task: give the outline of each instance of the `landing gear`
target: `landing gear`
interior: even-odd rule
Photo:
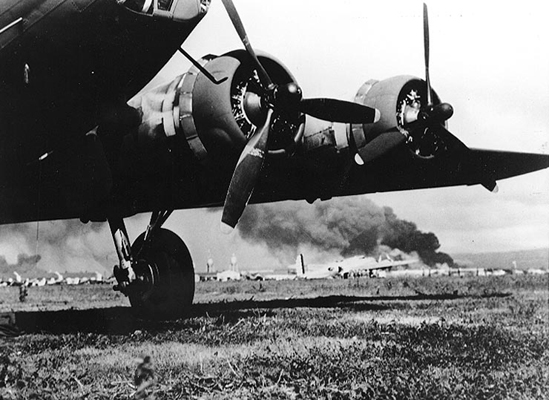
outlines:
[[[150,242],[145,243],[145,233],[139,236],[132,246],[132,252],[137,258],[134,269],[137,278],[135,290],[130,290],[128,294],[131,304],[138,316],[149,319],[170,319],[181,317],[190,308],[194,295],[195,284],[193,262],[185,243],[174,233],[165,229],[159,229]]]
[[[138,317],[148,319],[173,319],[183,316],[190,307],[194,296],[195,283],[193,262],[185,243],[174,233],[161,227],[172,211],[153,212],[150,223],[145,232],[138,237],[131,247],[122,218],[108,218],[120,263],[114,267],[114,273],[118,284],[113,288],[128,296],[135,313]]]

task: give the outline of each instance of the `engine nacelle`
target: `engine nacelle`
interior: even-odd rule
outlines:
[[[439,138],[432,132],[426,130],[421,133],[410,131],[410,124],[418,120],[420,109],[427,104],[426,93],[426,83],[421,79],[411,76],[397,76],[380,81],[370,79],[359,89],[355,97],[355,102],[378,109],[381,114],[380,120],[372,124],[351,124],[348,133],[350,142],[355,144],[362,158],[366,162],[373,160],[400,144],[405,142],[415,156],[426,158],[433,157],[438,149]],[[439,104],[440,100],[436,93],[431,91],[433,105]]]
[[[201,59],[200,63],[218,82],[214,82],[194,66],[186,73],[169,82],[132,99],[128,104],[142,113],[142,120],[138,130],[138,147],[144,151],[148,151],[172,136],[179,135],[184,138],[195,157],[201,162],[207,160],[219,164],[236,161],[248,140],[265,121],[266,113],[263,103],[261,86],[257,74],[252,67],[246,52],[242,50],[237,50],[218,57],[209,55]],[[292,116],[275,112],[270,129],[269,152],[274,155],[290,152],[301,139],[304,128],[305,117],[301,114]],[[284,84],[295,81],[289,70],[273,57],[260,52],[258,56],[274,82],[278,84]]]

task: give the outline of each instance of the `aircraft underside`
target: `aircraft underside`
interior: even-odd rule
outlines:
[[[182,315],[192,302],[194,291],[193,259],[181,238],[161,227],[175,209],[224,206],[222,223],[234,229],[247,203],[305,199],[310,202],[342,196],[377,192],[478,184],[495,191],[497,180],[549,167],[549,156],[542,155],[470,149],[447,130],[447,120],[454,114],[451,106],[441,101],[428,80],[405,75],[363,84],[353,102],[324,98],[305,98],[291,72],[278,59],[253,49],[231,0],[222,0],[245,48],[217,56],[208,54],[171,81],[146,92],[133,96],[164,64],[201,19],[205,2],[190,0],[160,3],[139,1],[80,0],[74,3],[59,0],[58,16],[75,16],[73,39],[62,40],[67,26],[53,24],[59,29],[45,36],[38,26],[25,30],[15,45],[0,35],[0,220],[1,224],[73,218],[109,222],[120,264],[115,266],[116,288],[128,296],[137,313],[148,318],[170,318]],[[123,219],[141,212],[153,212],[147,230],[131,245]],[[330,128],[317,132],[305,130],[306,116],[347,124],[347,133],[339,136]],[[173,17],[191,11],[194,19],[182,22]],[[74,12],[75,4],[87,4],[82,14]]]

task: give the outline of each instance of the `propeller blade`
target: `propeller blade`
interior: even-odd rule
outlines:
[[[425,71],[427,90],[427,104],[429,107],[432,103],[431,94],[431,88],[429,70],[430,41],[429,36],[429,31],[428,12],[427,5],[423,2],[423,17],[424,39],[424,47],[425,67]]]
[[[245,147],[236,165],[228,190],[223,210],[222,221],[222,230],[225,232],[231,232],[236,225],[242,214],[252,194],[258,179],[264,162],[267,145],[269,131],[273,113],[273,109],[268,109],[266,121],[259,131],[252,137]]]
[[[427,104],[425,108],[429,109],[424,122],[432,129],[436,129],[436,132],[442,139],[447,146],[449,151],[458,155],[469,163],[473,159],[471,150],[460,140],[446,129],[442,124],[453,115],[453,110],[452,106],[446,103],[439,104],[433,107],[432,101],[430,77],[429,73],[430,41],[427,3],[423,3],[423,21],[424,43],[425,71],[425,76],[427,95]],[[480,172],[481,179],[480,183],[488,190],[494,192],[498,191],[497,182],[491,177],[489,173]],[[477,171],[482,169],[473,162]]]
[[[262,65],[259,60],[250,42],[241,19],[232,0],[221,0],[230,18],[232,23],[240,38],[246,50],[256,65],[261,82],[265,87],[269,89],[273,89],[274,85],[271,79]]]
[[[310,99],[304,99],[299,103],[300,111],[316,118],[332,122],[355,123],[360,123],[365,124],[377,122],[380,118],[380,114],[379,110],[352,102],[345,101],[327,98],[314,98]]]

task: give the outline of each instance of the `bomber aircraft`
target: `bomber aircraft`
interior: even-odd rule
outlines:
[[[403,266],[418,263],[420,259],[394,260],[388,255],[386,254],[382,256],[380,255],[377,260],[375,258],[366,256],[354,256],[337,262],[338,267],[340,267],[339,273],[342,277],[347,278],[367,274],[372,277],[373,271],[380,270],[387,270],[399,266]]]
[[[180,46],[208,12],[211,0],[3,0],[0,6],[0,224],[65,219],[108,222],[119,259],[114,271],[117,282],[115,288],[128,296],[135,312],[144,317],[179,317],[192,302],[195,284],[192,258],[182,239],[162,226],[173,210],[223,206],[222,224],[234,229],[247,203],[256,203],[304,199],[310,202],[354,194],[478,184],[494,191],[498,180],[549,167],[548,155],[470,149],[445,128],[454,110],[431,87],[429,75],[429,37],[427,7],[424,12],[425,77],[399,76],[362,85],[353,102],[326,98],[305,98],[292,73],[273,56],[254,50],[232,0],[221,0],[245,48],[218,56],[208,55],[196,61]],[[172,81],[137,95],[177,50],[190,59],[193,67]],[[306,116],[348,124],[346,144],[336,144],[331,131],[311,133],[305,130]],[[123,218],[146,212],[153,212],[147,229],[131,245]]]
[[[379,256],[377,260],[375,258],[364,255],[358,255],[323,264],[306,264],[303,255],[298,254],[295,264],[288,266],[288,270],[292,273],[288,276],[291,276],[302,279],[324,279],[338,276],[346,279],[367,274],[373,277],[373,271],[380,270],[387,270],[399,266],[403,266],[418,263],[420,259],[394,260],[387,254]]]

